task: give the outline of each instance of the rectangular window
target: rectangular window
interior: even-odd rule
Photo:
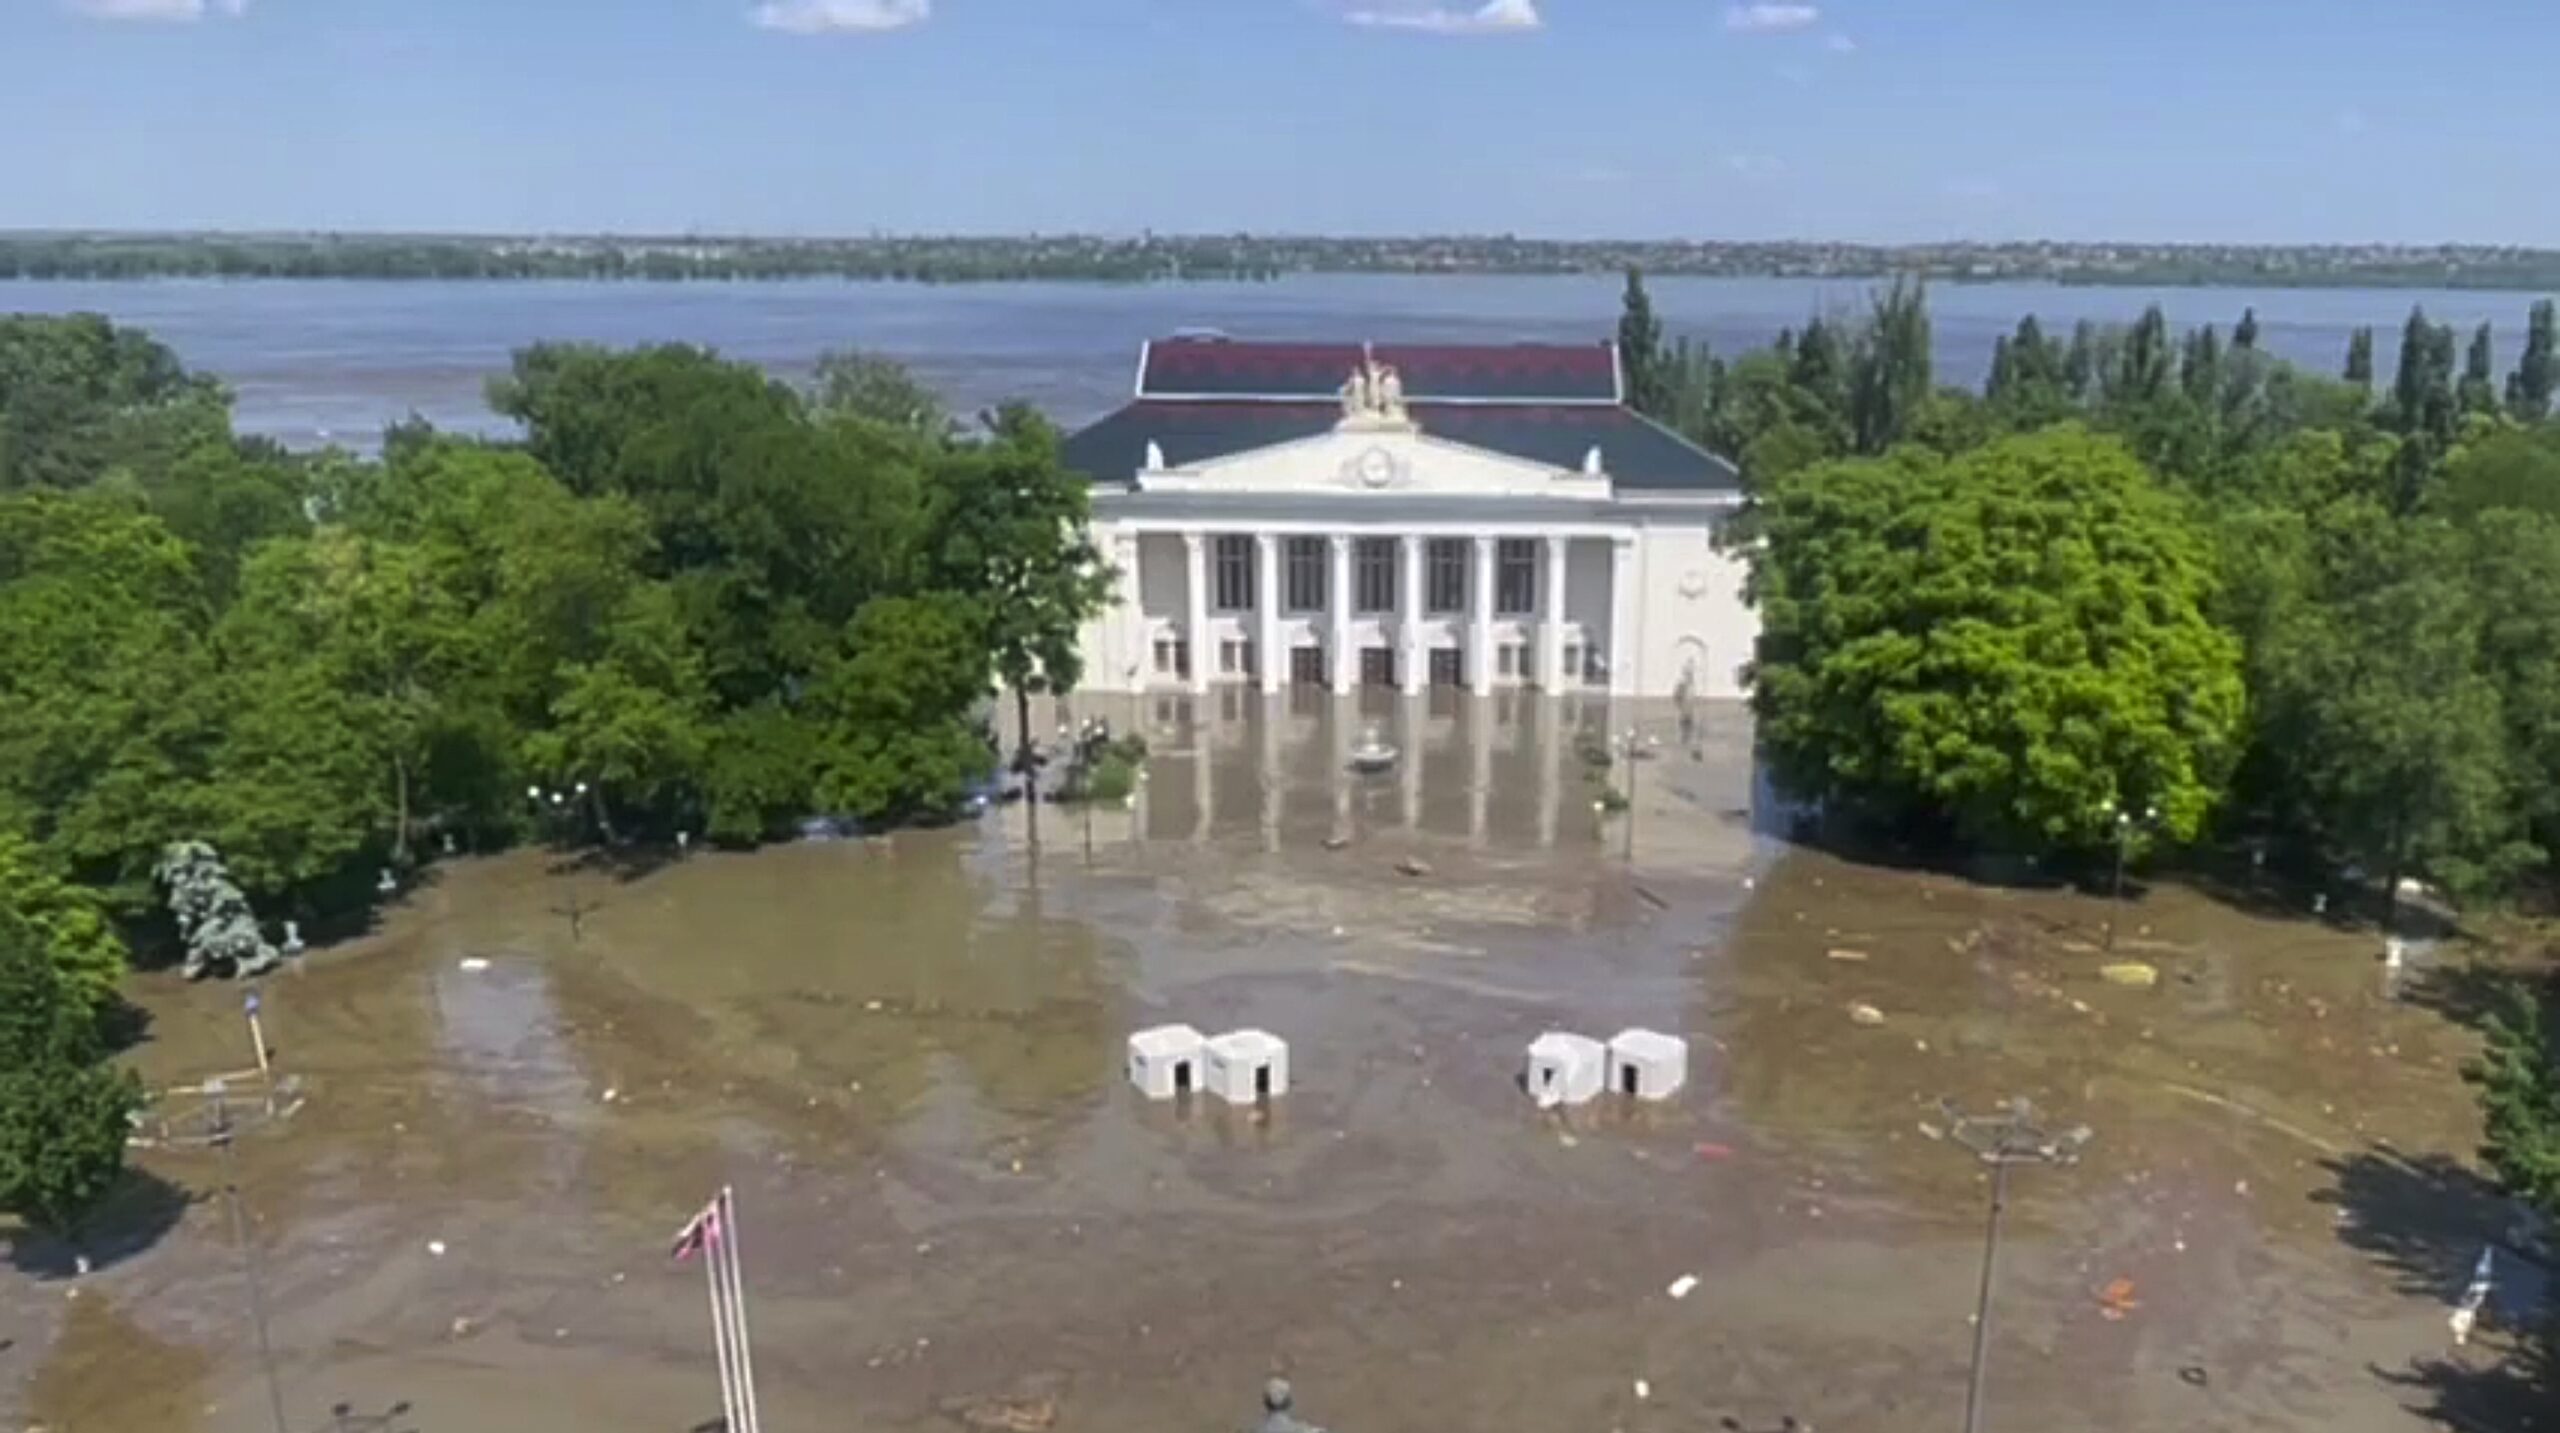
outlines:
[[[1582,648],[1577,645],[1568,645],[1563,648],[1561,665],[1562,671],[1560,675],[1570,675],[1579,673],[1582,665]]]
[[[1176,674],[1174,651],[1175,643],[1168,639],[1159,639],[1154,644],[1154,671],[1159,676],[1172,676]]]
[[[1497,675],[1507,678],[1516,678],[1522,675],[1520,668],[1522,648],[1519,644],[1503,643],[1497,649]]]
[[[1537,542],[1532,539],[1504,538],[1497,543],[1497,613],[1503,615],[1527,615],[1535,611],[1537,581],[1536,576]]]
[[[1253,603],[1255,540],[1248,535],[1221,535],[1215,539],[1215,604],[1218,610],[1232,612],[1247,610]]]
[[[1220,674],[1234,676],[1243,674],[1246,666],[1245,642],[1229,639],[1220,644]]]
[[[1286,611],[1313,612],[1326,608],[1328,542],[1322,537],[1291,537],[1286,540]]]
[[[1390,538],[1359,538],[1357,550],[1357,611],[1365,615],[1393,612],[1396,605],[1397,557],[1398,539]]]
[[[1428,586],[1426,606],[1430,615],[1449,615],[1463,611],[1466,604],[1466,563],[1468,540],[1442,538],[1429,541],[1427,570]]]

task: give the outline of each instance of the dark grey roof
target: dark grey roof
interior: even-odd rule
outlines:
[[[1408,410],[1424,434],[1557,469],[1578,469],[1592,446],[1601,447],[1604,467],[1620,488],[1714,492],[1739,488],[1735,466],[1623,406],[1561,403],[1414,404]],[[1334,403],[1143,401],[1132,402],[1066,439],[1066,466],[1097,481],[1127,482],[1145,465],[1147,444],[1156,443],[1170,466],[1188,465],[1330,432],[1342,416]]]

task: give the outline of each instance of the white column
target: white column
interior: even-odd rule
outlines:
[[[1187,578],[1185,640],[1188,649],[1189,689],[1195,693],[1205,692],[1216,655],[1209,630],[1207,581],[1206,538],[1202,532],[1190,531],[1182,534],[1185,550]]]
[[[1116,541],[1116,563],[1121,570],[1120,587],[1124,607],[1120,614],[1120,638],[1116,659],[1119,670],[1109,673],[1106,688],[1138,692],[1146,690],[1152,659],[1152,639],[1145,601],[1142,539],[1138,533],[1123,531]]]
[[[1611,549],[1610,646],[1609,692],[1615,697],[1635,694],[1639,658],[1636,628],[1637,618],[1637,586],[1635,537],[1631,535],[1613,536]]]
[[[1265,692],[1279,691],[1286,680],[1285,655],[1280,649],[1279,578],[1279,545],[1274,535],[1266,532],[1255,535],[1255,592],[1257,666],[1260,689]]]
[[[1397,614],[1399,659],[1398,672],[1399,687],[1406,695],[1423,691],[1426,677],[1424,649],[1420,640],[1424,601],[1423,570],[1426,547],[1421,536],[1407,535],[1400,539],[1398,558],[1399,606]]]
[[[1538,596],[1541,616],[1536,661],[1536,685],[1551,696],[1566,686],[1563,664],[1565,595],[1569,538],[1550,535],[1543,539],[1544,563]]]
[[[1469,618],[1466,646],[1466,677],[1469,690],[1478,695],[1489,694],[1493,687],[1493,616],[1496,603],[1495,580],[1495,538],[1480,535],[1471,539],[1471,558]]]
[[[1357,681],[1358,654],[1351,646],[1353,591],[1352,537],[1335,533],[1328,539],[1330,562],[1328,600],[1330,622],[1331,690],[1338,695],[1353,691]]]

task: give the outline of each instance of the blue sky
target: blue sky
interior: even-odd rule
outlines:
[[[2560,242],[2560,96],[2538,72],[2560,48],[2557,0],[1463,0],[0,0],[0,226],[860,232],[1223,230],[1905,240],[1944,237]]]

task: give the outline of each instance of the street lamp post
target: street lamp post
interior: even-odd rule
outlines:
[[[2147,829],[2158,821],[2159,815],[2156,806],[2146,805],[2138,815],[2110,801],[2101,811],[2112,817],[2115,846],[2109,910],[2104,929],[2103,947],[2111,952],[2114,948],[2119,914],[2121,910],[2123,881],[2131,836],[2137,827]]]
[[[527,798],[538,820],[549,820],[555,825],[568,819],[575,808],[572,803],[586,797],[589,791],[588,783],[579,781],[568,787],[545,787],[539,784],[527,786]],[[568,894],[565,905],[554,907],[554,913],[563,915],[569,923],[574,943],[582,938],[583,916],[594,907],[582,900],[574,886]]]
[[[1075,731],[1073,740],[1077,789],[1081,798],[1084,859],[1089,866],[1093,860],[1093,803],[1092,781],[1098,760],[1110,740],[1109,723],[1100,717],[1091,717],[1084,720]],[[1067,731],[1061,728],[1061,740],[1066,740]]]
[[[1621,735],[1619,744],[1626,771],[1626,802],[1623,859],[1632,863],[1637,815],[1637,781],[1636,766],[1639,748],[1640,731],[1631,725]]]
[[[233,1236],[241,1252],[251,1312],[275,1433],[288,1433],[284,1402],[272,1348],[267,1314],[255,1243],[247,1228],[238,1192],[234,1134],[223,1080],[207,1081],[205,1088],[212,1102],[210,1111],[212,1142],[221,1149],[224,1165],[224,1195]]]
[[[2007,1173],[2011,1165],[2031,1163],[2063,1167],[2074,1163],[2093,1133],[2084,1125],[2054,1135],[2036,1124],[2029,1102],[2019,1097],[1989,1116],[1967,1116],[1949,1099],[1939,1103],[1949,1125],[1949,1137],[1991,1169],[1991,1192],[1974,1323],[1974,1336],[1967,1384],[1964,1433],[1979,1433],[1990,1330],[1990,1305],[2006,1195]]]

